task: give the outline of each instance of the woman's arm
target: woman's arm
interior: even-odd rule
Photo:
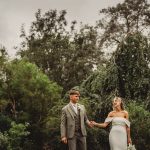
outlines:
[[[106,122],[108,123],[104,122],[106,123],[100,123],[92,122],[94,126],[100,127],[103,128],[108,127],[106,126],[110,123]]]
[[[93,121],[92,123],[94,123],[92,124],[98,127],[104,128],[107,127],[110,122],[98,123],[97,123]],[[108,117],[112,117],[112,113],[114,112],[110,112],[107,117],[108,119]]]
[[[132,143],[130,133],[130,127],[128,125],[126,128],[127,134],[128,144],[131,143]],[[125,111],[125,117],[128,121],[129,119],[129,115],[127,111]]]
[[[130,127],[126,127],[127,133],[128,144],[131,143],[132,143],[130,133]]]

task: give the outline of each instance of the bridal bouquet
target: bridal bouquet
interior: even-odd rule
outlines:
[[[136,150],[135,146],[131,144],[129,144],[127,148],[127,150]]]

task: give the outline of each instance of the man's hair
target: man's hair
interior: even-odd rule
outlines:
[[[72,89],[69,91],[69,95],[79,95],[80,97],[80,94],[78,90]]]

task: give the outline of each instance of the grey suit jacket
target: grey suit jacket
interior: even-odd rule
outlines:
[[[69,104],[64,107],[63,107],[62,111],[61,120],[61,126],[60,124],[61,132],[61,138],[63,137],[72,138],[74,136],[75,132],[75,126],[74,111],[70,103]],[[85,125],[86,122],[87,124],[89,120],[88,120],[85,109],[84,105],[78,104],[77,104],[80,110],[80,117],[81,127],[81,131],[84,137],[85,136],[87,135]]]

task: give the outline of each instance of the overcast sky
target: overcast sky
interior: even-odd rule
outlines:
[[[42,10],[42,14],[51,9],[55,9],[59,10],[66,9],[67,11],[67,16],[66,16],[68,21],[77,20],[77,22],[81,22],[90,24],[94,24],[97,19],[98,21],[99,17],[99,10],[103,8],[107,8],[109,6],[115,6],[117,3],[125,1],[123,0],[0,0],[0,43],[3,47],[4,45],[8,51],[8,52],[11,57],[15,55],[16,51],[13,47],[15,46],[19,46],[21,39],[19,36],[20,34],[20,29],[22,24],[25,24],[25,28],[28,34],[28,31],[31,24],[31,22],[35,20],[35,13],[39,8]]]

